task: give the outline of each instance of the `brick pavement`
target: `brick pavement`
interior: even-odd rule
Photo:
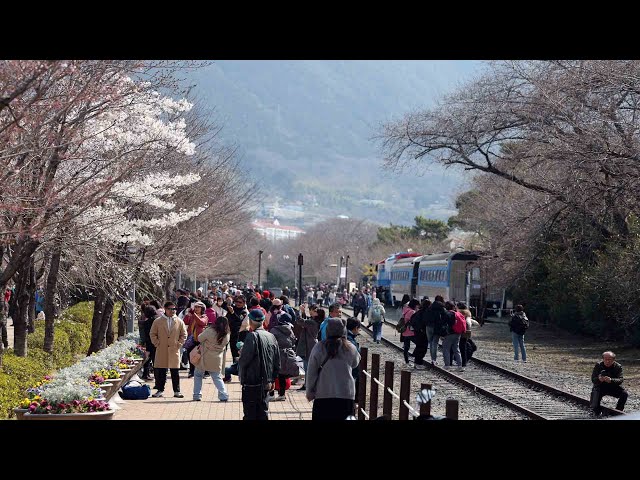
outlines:
[[[185,398],[174,398],[169,374],[165,388],[165,396],[161,398],[154,398],[150,397],[146,400],[122,400],[117,396],[116,403],[119,408],[114,416],[114,420],[241,420],[243,416],[240,385],[237,377],[233,375],[233,381],[226,386],[230,396],[228,402],[218,402],[217,391],[211,379],[204,379],[201,402],[192,401],[193,383],[193,378],[187,378],[188,370],[180,370],[180,388]],[[311,420],[312,403],[307,401],[303,391],[298,391],[299,386],[292,385],[291,389],[287,391],[285,401],[269,402],[269,420]],[[153,379],[148,384],[153,388]]]

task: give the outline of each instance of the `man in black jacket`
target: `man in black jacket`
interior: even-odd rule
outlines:
[[[603,352],[603,361],[596,364],[592,373],[592,381],[594,385],[591,394],[591,407],[595,415],[599,415],[601,411],[600,403],[603,396],[608,395],[618,398],[616,409],[622,411],[628,398],[628,394],[622,386],[623,378],[622,365],[615,361],[615,354],[610,351]]]
[[[246,307],[245,299],[243,295],[236,295],[233,306],[229,305],[227,307],[228,312],[227,317],[230,329],[230,346],[232,354],[232,359],[234,363],[237,361],[239,355],[237,346],[236,345],[239,339],[239,333],[242,323],[248,314],[249,313]]]
[[[439,338],[447,336],[449,320],[451,316],[445,307],[444,299],[441,295],[437,295],[427,311],[425,320],[429,346],[431,357],[431,363],[437,366],[437,353]]]
[[[243,420],[268,420],[268,405],[266,397],[269,391],[273,390],[275,380],[278,376],[280,368],[280,354],[275,336],[264,329],[262,323],[265,317],[261,310],[255,309],[249,312],[250,333],[246,337],[238,362],[240,382],[242,386],[242,398],[244,415]]]

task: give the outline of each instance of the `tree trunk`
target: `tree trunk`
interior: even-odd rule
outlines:
[[[98,334],[99,338],[103,340],[101,344],[101,348],[105,348],[109,344],[106,340],[106,335],[107,331],[112,330],[112,318],[114,306],[114,300],[110,297],[106,297],[100,327]],[[111,335],[111,343],[113,343],[113,332]]]
[[[30,262],[21,267],[16,273],[15,277],[16,281],[15,293],[16,299],[16,311],[14,321],[14,351],[16,356],[22,357],[26,357],[27,353],[27,331],[29,298],[28,287],[30,267]]]
[[[35,297],[36,287],[36,278],[35,265],[32,259],[29,271],[29,283],[27,289],[29,297],[28,306],[28,328],[27,326],[28,333],[34,333],[35,329]]]
[[[114,306],[113,301],[109,299],[111,303],[111,311],[109,314],[109,319],[107,320],[106,341],[107,346],[113,344],[115,340],[115,334],[113,328],[113,318],[112,320]],[[105,311],[107,308],[107,301],[105,304]]]
[[[105,292],[101,289],[97,289],[95,297],[94,310],[92,320],[92,334],[91,343],[87,355],[89,355],[100,350],[104,341],[105,329],[102,333],[102,337],[99,336],[103,317],[102,313],[105,307],[106,297]]]
[[[125,337],[127,332],[126,327],[126,306],[124,302],[123,301],[118,317],[118,323],[117,327],[118,329],[118,338]]]
[[[46,282],[46,291],[44,308],[45,320],[45,327],[44,350],[49,353],[53,353],[54,332],[55,320],[57,313],[55,310],[55,301],[61,254],[59,246],[53,253]]]
[[[172,298],[172,290],[171,288],[175,280],[175,275],[168,274],[166,277],[164,284],[164,290],[165,300]],[[158,302],[162,305],[161,306],[165,303],[161,301],[162,302]]]

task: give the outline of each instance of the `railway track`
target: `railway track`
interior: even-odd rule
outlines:
[[[447,370],[436,365],[426,364],[427,371],[436,372],[450,381],[467,387],[497,402],[515,410],[532,419],[548,420],[569,419],[595,419],[589,406],[589,400],[483,360],[472,358],[463,372],[455,370]],[[386,320],[383,326],[382,344],[402,353],[402,347],[388,339],[397,335],[394,322]],[[624,413],[602,405],[603,414],[612,416]],[[363,329],[372,335],[372,331],[363,325]],[[352,312],[347,306],[342,309]],[[424,370],[415,370],[418,374]]]

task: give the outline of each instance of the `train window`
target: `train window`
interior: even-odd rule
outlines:
[[[480,268],[478,267],[474,267],[472,270],[472,280],[480,280]]]

